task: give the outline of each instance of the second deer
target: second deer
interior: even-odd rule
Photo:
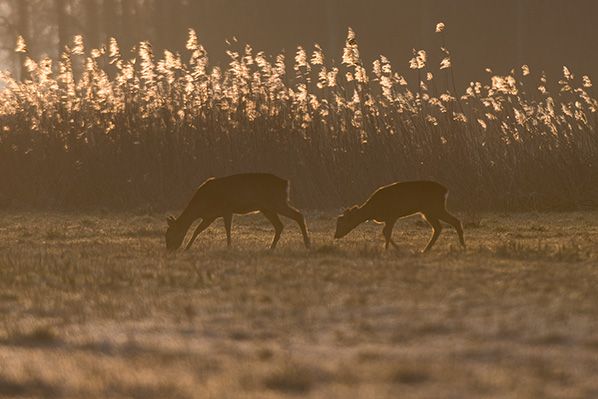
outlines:
[[[364,204],[350,208],[337,218],[335,238],[342,238],[360,224],[371,219],[384,224],[383,233],[385,240],[385,248],[388,249],[390,243],[397,248],[398,246],[392,239],[392,229],[399,218],[417,213],[421,213],[433,229],[433,234],[423,252],[429,251],[437,240],[442,230],[441,220],[451,225],[457,230],[460,243],[465,248],[461,221],[449,213],[446,208],[446,201],[448,192],[447,188],[437,182],[429,181],[412,181],[408,182],[399,182],[378,188]]]

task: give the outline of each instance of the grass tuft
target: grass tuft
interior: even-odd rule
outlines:
[[[544,243],[540,240],[534,243],[514,240],[509,240],[497,245],[494,250],[494,254],[499,257],[511,259],[552,261],[563,262],[578,262],[588,259],[590,255],[577,244],[573,242],[553,244]]]

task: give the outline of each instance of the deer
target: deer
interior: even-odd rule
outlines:
[[[435,244],[443,228],[440,220],[452,225],[456,229],[461,247],[466,248],[462,225],[459,219],[449,213],[446,208],[446,202],[448,194],[448,189],[439,183],[432,181],[408,181],[406,182],[398,182],[378,188],[364,204],[351,207],[338,216],[336,226],[335,239],[339,239],[345,236],[363,222],[370,220],[384,224],[382,233],[385,239],[385,249],[388,250],[390,244],[396,249],[400,248],[392,238],[392,233],[395,223],[400,218],[420,213],[433,229],[433,233],[426,247],[422,252],[428,252]]]
[[[261,173],[245,173],[216,178],[212,177],[206,180],[199,186],[186,207],[177,219],[172,216],[167,217],[168,228],[165,235],[167,250],[172,251],[180,248],[189,229],[196,220],[202,219],[184,249],[188,250],[201,232],[208,228],[217,218],[223,218],[227,241],[227,247],[231,247],[231,231],[233,214],[247,214],[261,212],[272,224],[275,230],[275,234],[270,249],[275,249],[283,230],[283,224],[280,219],[279,214],[293,220],[299,225],[306,248],[310,248],[310,242],[304,216],[296,209],[289,204],[289,198],[290,182],[273,174]]]

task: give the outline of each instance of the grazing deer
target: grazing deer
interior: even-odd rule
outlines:
[[[390,243],[397,249],[398,245],[391,238],[393,227],[399,218],[420,212],[433,228],[433,234],[424,251],[429,251],[435,243],[442,230],[441,220],[446,222],[453,226],[457,231],[461,245],[465,247],[461,221],[446,211],[446,200],[448,192],[447,188],[438,183],[430,181],[412,181],[410,182],[399,182],[378,188],[363,205],[350,208],[337,218],[335,238],[342,238],[360,224],[368,220],[384,223],[383,234],[385,238],[385,248],[388,249]]]
[[[305,246],[309,247],[310,243],[303,215],[296,209],[289,205],[289,181],[271,174],[253,173],[247,173],[218,178],[211,178],[205,181],[197,190],[188,205],[177,219],[171,216],[167,218],[168,226],[166,234],[166,245],[168,250],[175,250],[180,247],[190,226],[198,219],[202,219],[186,246],[188,250],[199,234],[207,228],[216,218],[223,217],[227,238],[227,246],[231,246],[231,227],[233,214],[244,214],[260,212],[271,222],[275,230],[274,238],[271,245],[271,249],[275,248],[282,232],[283,225],[278,215],[283,215],[296,221],[301,229]]]

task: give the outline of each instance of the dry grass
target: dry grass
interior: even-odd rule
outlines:
[[[338,243],[330,238],[334,220],[327,214],[308,217],[316,248],[304,251],[298,229],[289,222],[276,252],[266,250],[272,235],[271,227],[258,216],[237,217],[233,232],[234,248],[226,251],[223,227],[216,222],[189,252],[166,255],[161,235],[165,226],[162,216],[121,214],[0,214],[0,396],[12,398],[266,398],[293,397],[320,398],[590,398],[598,395],[598,310],[598,269],[598,217],[595,213],[480,215],[478,227],[465,230],[470,249],[459,251],[454,231],[446,229],[431,255],[419,255],[430,233],[410,218],[399,223],[394,236],[402,251],[383,252],[380,226],[366,224]]]
[[[292,180],[297,205],[312,209],[332,209],[361,199],[375,188],[398,180],[435,179],[451,188],[451,198],[464,209],[523,210],[568,210],[598,207],[598,136],[596,130],[598,104],[589,76],[577,76],[564,67],[562,77],[549,77],[526,66],[509,71],[489,72],[487,79],[458,90],[454,84],[450,52],[446,49],[444,28],[437,33],[441,49],[416,52],[410,64],[392,66],[383,55],[369,66],[360,58],[356,35],[349,31],[341,62],[336,54],[325,54],[317,45],[309,51],[301,47],[293,54],[268,55],[237,43],[231,44],[229,66],[213,66],[192,30],[184,54],[154,54],[149,43],[140,43],[134,52],[122,51],[114,40],[104,49],[86,49],[81,36],[76,38],[58,62],[48,59],[32,60],[23,54],[31,78],[20,83],[0,72],[5,89],[0,90],[0,171],[7,171],[0,180],[0,205],[71,209],[106,207],[124,209],[146,206],[162,209],[181,206],[204,178],[251,171],[272,172]],[[135,54],[134,61],[121,54]]]

